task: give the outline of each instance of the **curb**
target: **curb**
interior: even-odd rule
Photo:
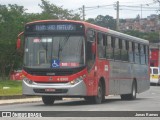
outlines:
[[[0,96],[0,105],[16,104],[23,103],[27,103],[40,102],[41,100],[41,98],[36,96],[29,96],[19,95],[16,95],[12,96]]]
[[[11,96],[0,96],[0,100],[4,100],[13,99],[18,99],[31,98],[36,98],[36,96],[32,96],[18,95],[13,95]]]
[[[37,102],[41,101],[41,98],[36,96],[32,96],[18,95],[14,95],[10,96],[0,96],[0,105],[13,104],[24,103],[28,103]]]
[[[25,98],[23,99],[10,99],[4,100],[0,100],[0,105],[5,105],[14,104],[18,104],[23,103],[21,104],[25,103],[29,103],[40,102],[41,100],[41,98]]]

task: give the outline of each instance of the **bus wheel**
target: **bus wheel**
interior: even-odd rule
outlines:
[[[42,100],[45,105],[53,105],[55,100],[53,96],[42,96]]]
[[[100,81],[99,83],[97,91],[98,89],[97,93],[98,92],[97,96],[94,96],[93,98],[93,102],[97,104],[100,104],[102,101],[103,97],[104,98],[103,94],[104,96],[103,92],[102,83]]]
[[[93,96],[87,96],[83,98],[85,99],[84,100],[89,103],[93,103]]]
[[[125,94],[121,95],[121,99],[124,100],[132,100],[136,99],[137,87],[137,85],[135,81],[133,81],[132,85],[132,89],[131,94]]]

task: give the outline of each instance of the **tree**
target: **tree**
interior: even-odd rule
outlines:
[[[6,74],[10,74],[9,73],[14,66],[15,68],[15,63],[16,64],[19,64],[19,60],[16,59],[19,58],[19,56],[17,55],[15,47],[16,45],[17,34],[21,31],[24,25],[24,19],[23,15],[25,11],[25,9],[21,6],[15,5],[17,4],[11,5],[9,4],[8,6],[4,5],[0,5],[0,40],[0,73],[3,79],[5,79]],[[19,65],[16,65],[17,66]]]
[[[137,37],[148,40],[152,43],[156,43],[159,42],[159,34],[155,32],[148,32],[150,33],[141,32],[133,30],[127,30],[129,31],[125,31],[124,33]]]
[[[137,15],[135,20],[138,21],[140,21],[141,18],[139,14]]]
[[[91,22],[90,23],[98,25],[103,27],[108,28],[115,30],[116,28],[116,23],[115,19],[112,19],[114,18],[108,15],[104,16],[102,15],[98,15],[95,19],[91,18],[88,19],[87,22]]]
[[[76,20],[80,20],[80,15],[78,14],[73,14],[73,11],[72,10],[64,9],[63,9],[62,5],[61,7],[59,7],[53,4],[50,4],[50,2],[46,0],[41,0],[42,4],[39,5],[42,10],[42,14],[41,14],[43,17],[43,19],[69,19]]]

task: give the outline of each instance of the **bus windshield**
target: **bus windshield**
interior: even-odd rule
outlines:
[[[26,37],[25,40],[24,59],[24,65],[25,67],[34,68],[55,68],[74,67],[79,67],[84,65],[85,63],[84,50],[85,52],[84,36],[79,35],[61,35],[57,36],[50,36],[32,37]]]

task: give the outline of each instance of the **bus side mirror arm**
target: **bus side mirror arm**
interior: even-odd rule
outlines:
[[[21,46],[21,41],[20,37],[25,33],[23,32],[22,32],[18,35],[16,47],[18,51],[19,50]]]
[[[96,45],[94,41],[92,44],[92,53],[95,54],[96,52]]]

